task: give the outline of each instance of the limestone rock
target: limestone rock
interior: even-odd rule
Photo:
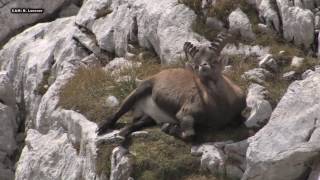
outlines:
[[[0,45],[20,29],[24,27],[29,26],[41,20],[47,18],[51,16],[58,10],[62,7],[64,3],[68,2],[68,0],[57,0],[50,2],[52,1],[38,0],[25,0],[13,1],[9,0],[9,1],[6,0],[1,2],[4,4],[2,5],[0,1],[0,22],[1,26],[0,33]],[[22,7],[29,8],[40,8],[44,9],[44,13],[37,13],[25,15],[12,14],[11,12],[11,8],[24,8]]]
[[[62,129],[56,131],[50,130],[47,135],[43,135],[35,130],[30,129],[27,136],[26,141],[26,145],[22,153],[17,167],[16,174],[16,180],[29,179],[33,179],[37,180],[44,179],[77,179],[81,177],[79,175],[81,170],[77,168],[81,162],[81,158],[77,158],[77,153],[68,140],[67,134],[63,133]],[[74,171],[69,171],[72,169]]]
[[[291,71],[284,73],[282,77],[284,80],[291,81],[296,79],[296,72],[294,71]]]
[[[0,97],[1,103],[2,103],[10,107],[15,109],[16,105],[16,103],[14,91],[13,86],[10,80],[6,71],[2,71],[1,73],[0,71]]]
[[[123,70],[135,68],[137,68],[142,65],[141,64],[140,62],[136,62],[130,61],[124,58],[115,58],[107,64],[104,68],[105,70],[110,72],[115,75],[120,73]]]
[[[266,96],[268,92],[266,90],[263,86],[256,84],[251,84],[249,87],[248,93],[246,101],[247,102],[247,106],[251,109],[250,115],[245,122],[245,125],[249,128],[257,128],[262,127],[262,125],[266,124],[266,123],[270,117],[272,112],[272,108],[269,102],[267,101],[265,96]]]
[[[302,72],[301,78],[303,79],[307,79],[306,78],[314,73],[315,72],[310,69],[306,70],[303,74]]]
[[[68,17],[72,16],[77,15],[78,12],[80,8],[74,4],[72,3],[66,7],[63,8],[59,13],[59,17]]]
[[[308,9],[303,9],[299,7],[290,5],[289,1],[285,0],[276,0],[278,8],[280,12],[280,16],[282,20],[283,30],[283,34],[284,38],[288,41],[293,41],[295,45],[301,46],[301,45],[305,47],[305,48],[309,48],[313,43],[314,39],[314,16],[312,12]]]
[[[269,47],[265,47],[257,45],[252,46],[240,43],[238,44],[240,45],[228,44],[224,47],[224,48],[221,53],[221,55],[236,55],[253,56],[262,57],[269,53],[270,49]]]
[[[158,55],[163,63],[168,63],[176,61],[182,56],[184,56],[183,49],[183,44],[187,41],[198,43],[201,42],[207,42],[204,38],[193,32],[191,28],[192,24],[196,17],[195,13],[184,5],[176,3],[176,0],[165,0],[161,1],[153,0],[147,0],[129,1],[123,2],[119,0],[111,1],[105,0],[101,1],[95,0],[88,0],[83,5],[78,13],[76,23],[94,33],[98,43],[101,48],[110,52],[114,52],[119,56],[124,56],[128,50],[128,42],[133,41],[138,42],[140,46],[149,49],[153,49]]]
[[[193,146],[191,150],[191,154],[195,156],[201,156],[201,168],[209,171],[213,174],[219,174],[224,175],[228,178],[233,178],[237,179],[242,177],[243,173],[243,169],[245,168],[246,164],[245,156],[248,145],[247,140],[234,143],[232,141],[211,143],[207,143],[197,146]]]
[[[107,106],[113,108],[111,107],[115,107],[119,105],[120,104],[118,100],[115,96],[108,96],[106,100],[106,102]]]
[[[304,62],[304,58],[299,57],[295,56],[292,58],[291,65],[291,67],[298,68],[302,66]]]
[[[261,84],[263,84],[267,78],[271,77],[273,75],[270,72],[262,68],[255,68],[245,72],[241,77],[249,81],[254,82]]]
[[[320,74],[317,72],[301,81],[296,81],[292,83],[272,114],[268,124],[262,128],[259,132],[249,139],[250,143],[247,152],[247,167],[243,179],[257,180],[263,179],[267,180],[276,179],[303,179],[303,174],[305,174],[309,167],[309,163],[320,154],[320,145],[319,141],[320,137],[320,126],[318,118],[320,117],[319,105],[320,95],[318,90],[320,87]]]
[[[279,68],[277,63],[273,57],[272,54],[268,54],[264,56],[259,63],[259,67],[264,68],[265,68],[274,72],[278,71],[278,67]]]
[[[230,14],[228,18],[230,30],[235,32],[240,31],[241,36],[244,38],[253,40],[254,38],[255,40],[255,35],[252,30],[252,26],[249,19],[245,13],[239,8],[238,8]]]
[[[191,153],[194,155],[200,155],[201,157],[201,165],[202,169],[207,169],[213,174],[224,174],[225,170],[225,158],[223,152],[214,145],[215,144],[204,144],[200,146],[194,147],[192,148]]]
[[[13,179],[14,175],[13,162],[12,163],[11,157],[15,154],[13,154],[17,147],[17,142],[16,144],[15,136],[17,131],[16,116],[15,111],[11,108],[5,105],[0,103],[0,123],[1,121],[0,131],[0,179],[7,179],[9,180]]]
[[[128,150],[120,146],[118,147],[117,147],[112,151],[111,162],[111,171],[110,180],[127,180],[129,179],[133,169],[131,160],[130,159]]]
[[[272,2],[269,0],[256,0],[256,6],[258,10],[259,14],[259,18],[268,28],[276,30],[278,32],[280,32],[281,29],[280,24],[280,18],[277,12],[272,5]]]

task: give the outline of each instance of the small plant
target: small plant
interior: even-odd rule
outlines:
[[[49,87],[49,79],[51,74],[50,70],[47,70],[43,72],[43,76],[41,81],[38,85],[36,89],[35,88],[34,92],[39,95],[44,95],[48,89]]]

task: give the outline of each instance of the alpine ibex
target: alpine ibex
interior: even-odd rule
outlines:
[[[100,124],[97,134],[102,134],[108,129],[112,127],[120,117],[130,110],[134,111],[134,119],[132,124],[127,126],[120,131],[120,135],[124,137],[128,136],[131,132],[136,131],[146,126],[156,124],[161,125],[163,130],[168,133],[186,140],[195,135],[194,126],[198,124],[216,128],[221,128],[234,120],[241,115],[241,111],[245,108],[245,95],[241,89],[222,74],[223,64],[219,57],[221,51],[225,45],[231,38],[232,34],[221,32],[209,46],[195,46],[189,42],[184,43],[184,50],[187,56],[191,58],[191,64],[192,68],[176,68],[164,70],[153,76],[141,82],[138,86],[124,101],[117,111]]]

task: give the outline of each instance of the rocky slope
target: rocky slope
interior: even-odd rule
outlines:
[[[130,148],[118,146],[114,138],[115,131],[98,138],[95,132],[97,125],[75,109],[69,111],[60,105],[60,92],[75,74],[79,67],[104,67],[108,72],[112,63],[119,65],[118,70],[133,60],[141,58],[142,54],[136,53],[135,47],[144,48],[155,52],[163,65],[175,63],[184,58],[183,47],[184,42],[190,41],[196,44],[205,44],[209,42],[201,35],[194,32],[194,23],[198,20],[197,13],[184,4],[173,0],[86,0],[75,17],[59,18],[49,23],[39,23],[25,30],[12,38],[0,49],[0,122],[0,179],[112,179],[117,180],[138,178],[147,179],[158,177],[165,172],[191,171],[180,176],[186,179],[213,178],[218,174],[223,178],[250,179],[311,179],[319,179],[319,110],[319,96],[320,70],[312,64],[308,66],[309,70],[302,74],[300,68],[309,57],[299,61],[293,60],[291,67],[295,70],[292,77],[275,81],[293,83],[287,88],[280,86],[285,93],[273,111],[272,104],[267,96],[278,87],[271,88],[270,78],[282,78],[284,71],[282,59],[292,59],[287,47],[273,52],[274,48],[251,44],[229,44],[221,53],[230,60],[229,72],[242,82],[249,81],[247,103],[249,109],[245,129],[252,136],[248,139],[241,137],[231,139],[221,138],[191,147],[153,129],[146,132],[140,132],[133,135],[133,142]],[[259,27],[272,34],[278,32],[288,41],[292,42],[309,54],[318,53],[317,33],[319,28],[318,1],[297,1],[293,3],[283,0],[259,0],[247,2],[254,5],[259,15],[260,21]],[[0,24],[9,25],[0,30],[0,41],[4,44],[12,32],[18,32],[22,27],[33,24],[58,12],[63,12],[60,8],[71,1],[57,1],[53,4],[37,3],[46,8],[46,13],[21,19],[2,10],[25,5],[23,1],[0,1]],[[240,7],[232,12],[228,18],[229,28],[235,30],[240,29],[241,36],[251,41],[259,38],[259,34],[255,34],[255,25]],[[165,156],[170,156],[178,150],[185,153],[176,155],[155,169],[157,160],[165,151]],[[110,166],[107,173],[100,170],[99,160]],[[155,150],[147,156],[149,146],[164,148],[168,151]],[[101,158],[101,144],[111,151]],[[244,65],[248,71],[237,74]],[[201,7],[208,7],[204,0]],[[214,2],[208,6],[219,5]],[[234,56],[243,58],[233,60]],[[113,102],[118,101],[112,96]],[[194,166],[198,161],[200,166]]]

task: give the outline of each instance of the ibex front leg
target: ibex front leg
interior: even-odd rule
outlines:
[[[183,111],[180,111],[176,116],[178,119],[180,123],[181,134],[181,138],[185,140],[192,140],[195,135],[194,124],[194,119],[192,115],[184,113]]]

